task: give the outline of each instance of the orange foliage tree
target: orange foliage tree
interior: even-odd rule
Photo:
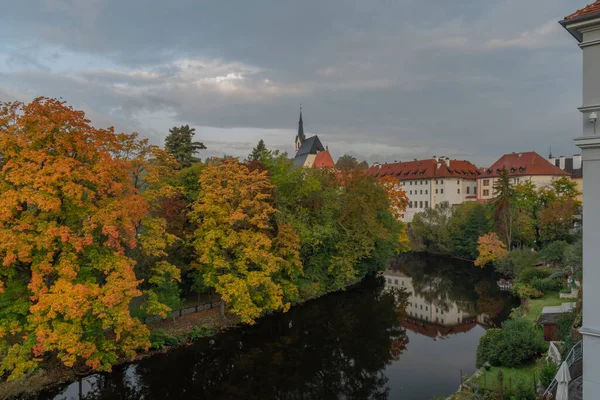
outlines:
[[[264,312],[282,309],[287,311],[291,301],[297,298],[297,289],[292,281],[302,273],[298,250],[300,246],[299,238],[291,225],[277,220],[276,210],[272,204],[272,186],[265,171],[251,170],[233,158],[212,162],[201,172],[200,181],[203,190],[193,206],[191,218],[197,224],[194,245],[197,256],[195,266],[202,271],[205,285],[216,289],[232,312],[241,317],[242,322],[251,323]]]
[[[386,191],[391,204],[390,205],[390,210],[394,216],[398,219],[404,218],[404,213],[408,205],[408,199],[405,192],[402,187],[394,177],[390,176],[387,176],[379,179],[380,184],[384,187]]]
[[[125,252],[137,245],[136,232],[138,223],[147,212],[146,205],[131,182],[129,161],[114,156],[122,147],[112,129],[97,129],[90,125],[83,112],[77,111],[57,100],[38,98],[26,105],[18,102],[0,104],[0,279],[21,307],[3,315],[0,321],[0,375],[10,373],[9,379],[15,379],[34,369],[47,353],[55,354],[66,366],[85,365],[97,370],[109,370],[118,356],[133,356],[136,350],[148,347],[148,329],[137,319],[131,317],[128,307],[131,299],[141,294],[134,271],[134,262]],[[19,280],[27,282],[27,286],[17,290]]]
[[[478,240],[478,248],[479,255],[473,264],[482,268],[490,262],[496,262],[503,259],[508,256],[509,252],[506,248],[506,244],[501,240],[495,232],[493,232],[481,236]]]

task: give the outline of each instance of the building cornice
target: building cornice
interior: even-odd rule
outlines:
[[[577,146],[582,149],[599,148],[600,148],[600,136],[585,136],[583,137],[576,138],[574,139],[576,146]]]
[[[585,336],[598,337],[600,337],[600,330],[592,328],[582,326],[579,330],[580,333]]]
[[[583,113],[591,112],[600,110],[600,104],[595,104],[591,105],[586,105],[578,108],[579,111]]]

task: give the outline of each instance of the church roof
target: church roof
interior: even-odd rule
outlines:
[[[316,154],[322,151],[326,151],[324,147],[317,136],[315,135],[304,140],[300,148],[297,152],[295,157],[296,157],[308,154]]]
[[[328,150],[326,150],[318,153],[314,161],[313,166],[315,168],[335,168],[335,165],[332,157]]]
[[[309,153],[302,155],[299,156],[298,154],[293,160],[294,162],[294,166],[299,167],[303,167],[306,162],[307,157],[308,159]]]

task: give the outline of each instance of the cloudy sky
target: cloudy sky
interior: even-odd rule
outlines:
[[[36,96],[60,97],[86,113],[96,126],[112,126],[121,131],[137,131],[161,144],[170,127],[188,123],[196,128],[197,138],[210,147],[202,155],[246,155],[261,137],[269,147],[292,152],[300,103],[304,111],[305,131],[319,136],[336,158],[347,152],[370,161],[391,161],[445,155],[487,166],[505,152],[535,150],[546,157],[550,145],[555,155],[570,155],[578,151],[571,140],[581,132],[581,118],[576,108],[581,104],[581,54],[575,40],[556,22],[592,0],[240,0],[26,0],[16,1],[0,0],[0,101],[28,100]]]

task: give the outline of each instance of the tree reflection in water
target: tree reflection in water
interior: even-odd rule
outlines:
[[[118,367],[110,374],[94,375],[85,379],[81,384],[75,383],[58,392],[44,394],[39,398],[46,399],[181,399],[385,399],[389,398],[388,378],[384,373],[386,365],[398,359],[406,347],[409,338],[401,324],[406,315],[405,309],[407,296],[405,292],[384,290],[383,279],[373,279],[344,292],[333,294],[292,309],[288,313],[268,316],[254,326],[231,330],[211,339],[203,339],[190,346],[152,357],[127,366]]]

